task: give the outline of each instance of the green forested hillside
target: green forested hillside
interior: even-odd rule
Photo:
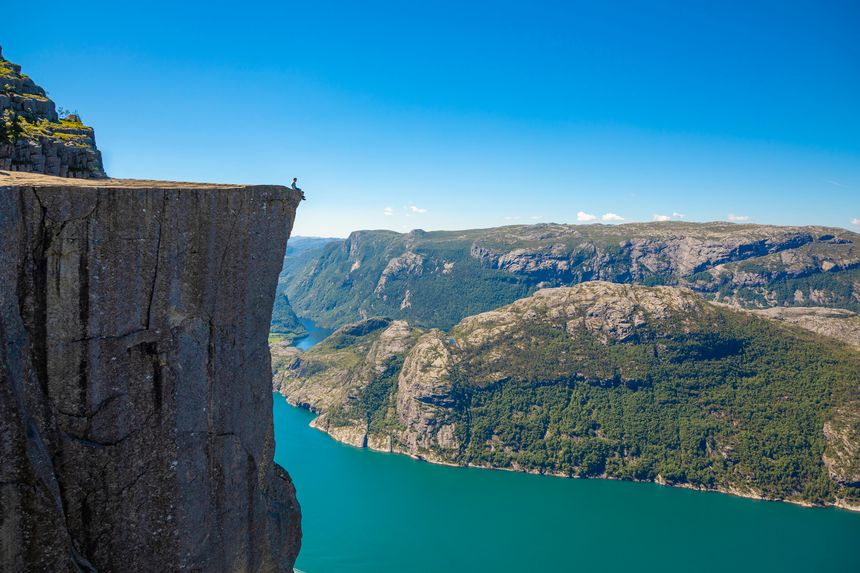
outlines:
[[[593,282],[571,288],[547,289],[495,311],[464,319],[447,333],[405,327],[405,323],[377,322],[377,329],[355,336],[337,335],[296,359],[278,375],[281,390],[289,399],[323,412],[316,425],[348,443],[405,452],[435,461],[497,467],[574,476],[651,480],[764,497],[822,504],[860,505],[860,354],[850,346],[793,327],[709,303],[690,292],[668,287],[651,288]]]
[[[293,310],[286,295],[282,291],[277,294],[273,307],[273,312],[270,327],[270,334],[283,339],[291,340],[306,335],[306,330],[300,320]]]
[[[295,313],[285,292],[285,269],[279,278],[273,310],[270,332],[277,337],[289,340],[305,335],[306,330]],[[284,261],[284,269],[290,268],[290,266],[303,266],[324,247],[337,239],[295,236],[289,239]]]

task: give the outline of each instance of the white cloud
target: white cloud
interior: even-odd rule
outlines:
[[[409,208],[410,209],[412,213],[423,213],[427,212],[427,209],[418,207],[414,205],[410,205]]]
[[[579,211],[577,214],[577,221],[582,222],[589,222],[594,221],[598,218],[595,215],[587,213],[583,211]]]
[[[686,215],[678,212],[674,212],[670,215],[661,214],[653,213],[652,217],[654,221],[664,222],[667,221],[683,219]]]
[[[383,213],[386,216],[393,216],[393,208],[389,206],[387,207],[385,207]]]
[[[751,220],[750,216],[743,215],[729,214],[727,218],[730,222],[747,222]]]
[[[518,216],[505,216],[504,219],[507,220],[518,220],[521,218]]]
[[[625,219],[617,214],[610,212],[603,214],[601,218],[603,221],[612,222],[624,221]]]
[[[860,218],[854,218],[851,220],[851,224],[856,226],[860,226]]]
[[[543,216],[541,215],[533,215],[529,217],[529,218],[533,220],[538,220],[543,218]]]

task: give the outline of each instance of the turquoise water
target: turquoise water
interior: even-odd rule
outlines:
[[[308,333],[306,336],[296,339],[292,345],[303,350],[307,350],[328,336],[333,331],[316,326],[316,325],[312,320],[300,318],[300,321],[307,331]]]
[[[646,484],[598,480],[575,480],[497,471],[444,467],[416,461],[405,456],[380,453],[348,447],[307,426],[314,415],[291,406],[278,394],[274,395],[276,461],[289,470],[295,482],[303,512],[304,541],[297,567],[308,573],[376,573],[629,571],[633,572],[860,571],[860,514],[834,509],[808,509],[784,503],[755,501],[716,493],[704,493]]]

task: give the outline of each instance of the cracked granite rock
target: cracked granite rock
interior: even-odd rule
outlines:
[[[0,172],[0,231],[3,248],[0,257],[0,455],[0,571],[291,571],[300,543],[300,511],[289,475],[274,462],[270,358],[267,335],[278,272],[299,201],[298,194],[282,187],[188,184],[147,181],[59,179],[39,174]]]

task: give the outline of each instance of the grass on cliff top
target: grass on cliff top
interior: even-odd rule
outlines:
[[[0,60],[0,77],[16,77],[15,71],[9,66],[9,62],[5,60]]]
[[[274,344],[284,342],[291,342],[300,336],[288,333],[280,333],[270,332],[268,338],[268,344]]]
[[[44,120],[32,122],[23,117],[19,116],[19,123],[21,127],[23,136],[27,138],[34,139],[41,137],[57,139],[69,145],[84,147],[90,147],[91,133],[70,133],[64,130],[73,129],[84,129],[91,132],[89,128],[78,122],[65,122],[65,119],[58,122],[52,122]]]
[[[79,121],[75,121],[64,118],[60,118],[59,125],[64,128],[79,129],[83,129],[90,130],[92,129]]]

